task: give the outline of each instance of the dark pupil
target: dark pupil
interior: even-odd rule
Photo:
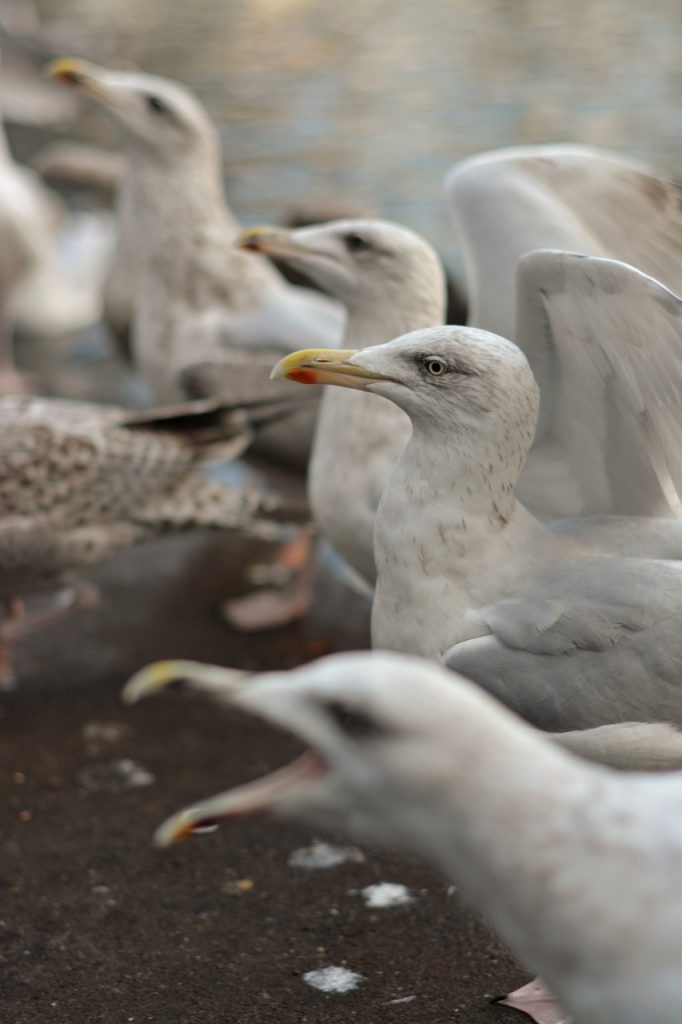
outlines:
[[[348,735],[355,737],[361,737],[379,735],[384,731],[378,724],[365,714],[346,705],[334,702],[326,705],[326,710],[340,728]]]
[[[149,108],[153,111],[157,113],[162,113],[166,111],[166,107],[164,103],[161,99],[154,95],[149,95],[147,98],[147,103]]]
[[[443,373],[444,368],[442,362],[435,360],[433,360],[428,363],[428,368],[431,373],[438,375]]]
[[[346,247],[351,251],[358,251],[368,249],[369,245],[363,237],[355,233],[351,233],[345,236]]]

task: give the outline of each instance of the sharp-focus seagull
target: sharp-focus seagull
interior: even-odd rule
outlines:
[[[222,186],[220,145],[217,131],[196,97],[181,84],[153,75],[108,70],[70,57],[57,60],[50,69],[52,76],[83,91],[107,113],[119,129],[129,164],[121,189],[119,249],[107,295],[107,304],[119,332],[130,319],[132,360],[141,371],[155,401],[175,401],[188,395],[183,373],[199,368],[215,367],[210,394],[232,401],[240,400],[238,373],[224,371],[234,349],[281,353],[291,346],[292,336],[312,339],[321,331],[322,344],[338,342],[343,328],[344,313],[338,304],[319,293],[289,285],[266,258],[239,250],[234,243],[240,227],[226,204]]]
[[[246,488],[222,486],[205,478],[199,471],[201,465],[238,456],[248,446],[259,427],[287,410],[273,405],[242,408],[209,400],[132,413],[120,408],[59,399],[0,396],[0,600],[8,607],[8,617],[0,623],[0,689],[11,684],[10,647],[36,626],[57,619],[83,598],[88,602],[93,591],[88,586],[49,609],[26,614],[21,598],[76,584],[98,564],[120,550],[163,533],[202,527],[224,528],[260,536],[273,534],[269,519],[287,511],[277,496]]]
[[[300,738],[308,749],[294,763],[266,777],[193,805],[168,819],[157,831],[156,841],[162,847],[223,820],[262,812],[297,818],[424,856],[453,880],[528,969],[539,972],[577,1024],[679,1024],[682,997],[682,776],[678,773],[648,775],[616,772],[574,757],[525,724],[465,679],[418,659],[378,652],[334,656],[289,672],[257,675],[189,662],[158,662],[131,679],[123,695],[130,703],[174,680],[186,679],[224,704],[255,714]],[[536,1021],[569,1020],[537,1014]]]
[[[561,349],[557,350],[555,324],[559,317],[568,330],[574,303],[589,302],[594,330],[616,313],[622,323],[631,313],[626,300],[599,289],[599,309],[588,281],[579,295],[562,288],[556,274],[548,272],[549,295],[535,293],[529,305],[528,292],[521,287],[517,305],[516,274],[520,259],[532,250],[549,249],[617,259],[638,269],[682,295],[682,190],[647,166],[608,151],[571,145],[514,147],[482,154],[457,164],[449,174],[446,186],[465,256],[470,307],[469,324],[514,339],[526,355],[540,384],[542,400],[541,430],[520,482],[519,496],[534,513],[547,517],[606,513],[678,516],[680,503],[654,485],[641,459],[633,468],[609,418],[614,410],[613,391],[601,373],[593,374],[580,337],[563,334]],[[582,355],[572,358],[570,348],[576,343]],[[638,301],[637,289],[629,296],[633,303]],[[640,437],[637,453],[644,454]]]
[[[552,521],[552,529],[597,545],[605,552],[662,558],[678,558],[682,552],[682,522],[679,517],[682,488],[682,304],[679,298],[654,279],[618,261],[566,253],[538,251],[521,258],[518,271],[519,319],[517,333],[540,382],[540,415],[534,441],[520,477],[517,494],[522,501],[530,496],[530,511],[549,510],[557,494],[564,494],[567,506],[562,519]],[[301,354],[307,368],[301,369],[298,355],[282,363],[279,373],[286,376],[289,365],[295,371],[290,379],[315,383],[326,365],[326,351],[321,352],[319,365],[313,349]],[[579,480],[594,509],[628,508],[631,514],[575,516],[571,492]],[[561,377],[568,385],[553,401],[551,380]]]
[[[524,354],[513,343],[482,330],[450,327],[423,330],[361,352],[305,351],[285,358],[273,373],[295,379],[305,373],[325,383],[366,390],[395,402],[411,417],[413,432],[384,489],[375,524],[375,556],[378,574],[372,618],[373,645],[435,658],[475,680],[536,725],[553,731],[632,720],[682,722],[682,568],[679,562],[626,556],[608,554],[588,529],[566,537],[540,522],[516,499],[516,487],[537,426],[539,390]],[[621,373],[639,398],[627,360],[627,348],[612,359],[611,373]],[[594,346],[595,374],[609,366],[609,356]],[[660,401],[677,403],[673,379]]]
[[[408,331],[443,323],[445,312],[445,276],[439,257],[429,243],[413,231],[388,221],[354,218],[296,230],[257,228],[242,233],[240,244],[274,256],[305,275],[344,303],[348,311],[344,341],[355,348],[381,343]],[[322,536],[367,580],[374,581],[373,535],[375,514],[386,480],[410,433],[409,420],[402,411],[388,403],[375,402],[359,392],[338,392],[331,390],[322,397],[309,468],[309,494],[314,520]]]

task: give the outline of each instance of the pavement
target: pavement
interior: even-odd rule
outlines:
[[[346,847],[347,840],[268,819],[248,819],[163,852],[151,846],[152,830],[171,812],[188,802],[244,781],[285,763],[295,752],[295,741],[258,722],[220,711],[196,697],[169,694],[127,710],[120,702],[120,688],[131,673],[150,660],[177,655],[253,669],[290,667],[330,651],[368,647],[368,605],[327,572],[320,572],[314,609],[306,623],[253,636],[238,635],[222,623],[215,609],[221,599],[244,591],[243,566],[260,555],[221,535],[196,534],[154,543],[127,553],[100,573],[101,604],[39,634],[17,656],[20,686],[0,699],[0,1020],[6,1024],[241,1024],[376,1024],[512,1024],[526,1018],[487,1001],[528,979],[446,881],[412,858],[366,849],[334,867],[307,869],[289,864],[291,854],[321,840]],[[303,978],[309,971],[340,966],[361,976],[353,992],[324,994]],[[361,890],[381,881],[408,886],[412,901],[393,908],[370,909]]]

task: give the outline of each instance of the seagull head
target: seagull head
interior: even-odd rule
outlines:
[[[364,390],[391,400],[409,415],[414,424],[431,425],[443,431],[468,426],[479,434],[489,429],[495,436],[509,430],[531,442],[538,414],[539,392],[528,362],[518,347],[503,338],[478,329],[463,327],[438,327],[415,331],[387,343],[360,350],[306,349],[286,356],[274,367],[271,376],[303,383],[319,383]]]
[[[53,62],[48,69],[50,76],[66,85],[76,88],[99,105],[116,124],[131,152],[162,160],[176,159],[189,153],[218,149],[215,130],[206,112],[195,96],[186,88],[177,82],[154,75],[108,69],[76,58],[64,57]]]
[[[423,312],[424,324],[443,322],[445,306],[445,279],[440,259],[430,244],[415,232],[393,222],[375,219],[345,219],[293,230],[257,227],[244,231],[237,242],[243,247],[269,255],[303,273],[325,292],[336,297],[354,310],[378,304],[411,304]]]
[[[182,679],[192,688],[206,692],[223,704],[256,716],[300,739],[306,750],[293,763],[263,778],[199,802],[173,815],[156,831],[156,844],[166,846],[231,819],[267,813],[352,832],[356,837],[405,845],[424,806],[433,807],[433,795],[452,783],[452,716],[464,714],[469,704],[493,705],[474,685],[425,660],[384,652],[365,652],[332,656],[291,671],[252,676],[246,673],[190,662],[161,662],[140,671],[126,686],[123,697],[129,703]]]

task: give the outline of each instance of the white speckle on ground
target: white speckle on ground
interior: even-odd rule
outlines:
[[[93,720],[83,726],[82,733],[87,752],[90,757],[95,757],[102,753],[105,748],[119,742],[128,736],[131,731],[130,727],[124,723]]]
[[[116,791],[146,787],[153,784],[155,780],[154,775],[140,764],[129,758],[121,758],[110,762],[95,763],[82,770],[79,776],[79,780],[84,787],[92,792],[105,791]]]
[[[343,966],[331,966],[306,972],[301,976],[304,982],[314,988],[325,993],[344,994],[354,991],[364,980],[363,976]]]
[[[129,726],[123,723],[93,720],[88,722],[84,725],[82,730],[83,738],[88,742],[94,742],[113,743],[118,741],[129,734],[131,730]]]
[[[361,863],[365,861],[365,855],[356,847],[349,845],[336,845],[323,841],[315,840],[307,847],[299,848],[293,851],[288,858],[288,866],[306,870],[315,870],[328,869],[346,863]]]
[[[362,893],[366,906],[373,909],[386,909],[408,905],[414,902],[414,898],[407,886],[397,883],[382,882],[370,885],[362,889]]]
[[[412,1002],[416,1000],[416,995],[407,995],[409,996],[400,997],[390,1000],[385,1005],[392,1005],[407,1004]]]

